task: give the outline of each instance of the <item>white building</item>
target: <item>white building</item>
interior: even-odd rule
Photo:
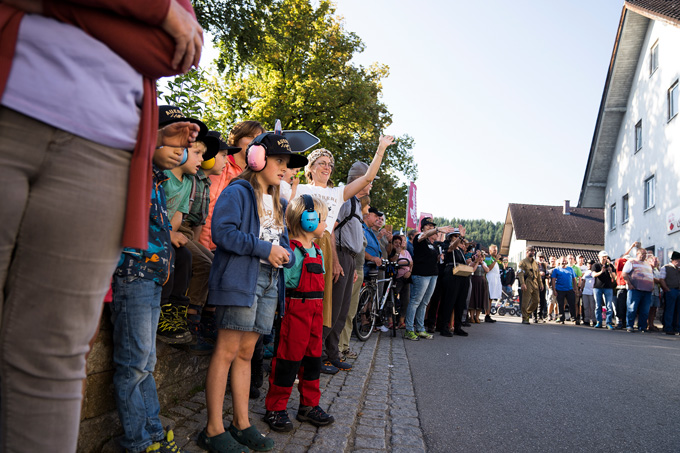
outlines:
[[[680,170],[680,85],[680,0],[632,0],[625,2],[611,59],[579,200],[579,208],[605,208],[605,249],[613,256],[623,253],[633,241],[640,241],[644,247],[656,253],[663,262],[667,262],[672,250],[680,250]]]

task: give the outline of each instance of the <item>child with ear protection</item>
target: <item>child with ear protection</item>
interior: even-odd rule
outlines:
[[[188,239],[185,246],[191,253],[191,278],[188,285],[187,295],[189,299],[186,320],[188,329],[194,340],[187,348],[192,354],[203,355],[211,353],[214,348],[213,344],[216,334],[214,327],[214,307],[203,310],[206,304],[208,292],[208,280],[214,254],[198,241],[199,236],[208,215],[210,196],[211,176],[221,174],[225,167],[228,155],[240,151],[238,147],[230,147],[222,138],[220,133],[216,131],[208,131],[202,141],[197,143],[205,146],[201,167],[195,175],[184,175],[191,183],[191,188],[188,212],[184,217],[178,231]]]
[[[296,263],[290,247],[284,217],[286,202],[279,197],[279,185],[288,167],[303,167],[307,161],[307,157],[292,153],[288,141],[280,135],[265,132],[254,139],[248,148],[246,157],[247,169],[237,178],[233,179],[219,197],[214,207],[211,227],[212,239],[217,246],[209,280],[208,303],[217,306],[215,317],[218,333],[206,380],[207,425],[198,438],[199,446],[212,452],[235,452],[247,450],[268,451],[274,447],[273,440],[262,435],[249,421],[248,412],[252,355],[259,336],[271,332],[277,305],[283,302],[283,266],[290,267]],[[223,420],[223,406],[228,376],[230,376],[233,405],[233,421],[225,431]]]
[[[323,323],[323,296],[325,284],[324,277],[323,255],[321,248],[312,241],[321,237],[326,227],[328,208],[324,201],[317,197],[305,194],[292,200],[286,212],[286,219],[290,234],[290,244],[296,259],[294,266],[284,270],[286,291],[285,308],[281,325],[277,332],[277,339],[270,377],[270,387],[265,400],[266,412],[264,419],[273,431],[285,432],[294,429],[286,409],[297,374],[299,379],[300,405],[296,417],[298,421],[306,421],[315,426],[325,426],[334,422],[334,418],[323,410],[319,405],[320,396],[319,381],[321,362]]]

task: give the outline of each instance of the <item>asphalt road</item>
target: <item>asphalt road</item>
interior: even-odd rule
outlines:
[[[478,324],[466,329],[471,336],[447,338],[436,334],[434,340],[405,341],[420,417],[428,452],[618,452],[627,451],[680,452],[680,337],[653,333],[632,333],[550,323],[522,325],[519,318],[506,315],[493,324]]]

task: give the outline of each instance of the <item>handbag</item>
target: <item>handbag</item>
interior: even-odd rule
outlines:
[[[452,272],[454,276],[465,277],[470,276],[474,271],[472,267],[466,264],[457,265],[455,257],[455,249],[453,252],[454,267],[452,270]]]

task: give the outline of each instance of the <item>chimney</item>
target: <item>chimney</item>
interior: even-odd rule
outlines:
[[[564,202],[563,213],[565,215],[570,215],[570,202],[569,200],[565,200]]]

